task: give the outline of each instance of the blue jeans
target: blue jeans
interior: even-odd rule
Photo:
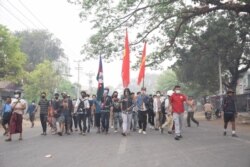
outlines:
[[[120,129],[122,126],[122,113],[120,112],[114,112],[114,127],[116,131],[118,128],[118,122],[119,124]]]
[[[109,122],[110,116],[110,112],[102,112],[101,115],[102,129],[103,131],[108,132],[109,128]]]
[[[132,118],[131,129],[136,130],[137,129],[138,119],[138,112],[134,112],[133,110],[132,114]]]

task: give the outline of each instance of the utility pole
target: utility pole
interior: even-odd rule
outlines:
[[[77,67],[74,69],[76,69],[78,74],[76,75],[78,75],[77,82],[78,86],[77,87],[77,98],[79,98],[81,85],[80,84],[80,71],[84,70],[83,69],[81,66],[81,62],[83,61],[80,60],[76,60],[78,61],[73,61],[77,63]]]
[[[219,55],[218,65],[219,71],[219,93],[221,96],[223,92],[222,91],[222,82],[221,69],[221,56]]]
[[[92,78],[94,75],[94,73],[92,72],[87,72],[89,73],[84,73],[88,76],[89,80],[89,92],[92,93],[92,82],[93,84]]]

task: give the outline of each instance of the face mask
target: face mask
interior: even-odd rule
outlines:
[[[60,97],[56,96],[55,99],[58,99]]]
[[[35,103],[32,103],[33,106]]]
[[[174,91],[178,94],[180,94],[182,92],[179,90]]]
[[[160,95],[158,92],[157,96],[159,97]]]
[[[15,94],[14,96],[15,98],[19,98],[19,94]]]

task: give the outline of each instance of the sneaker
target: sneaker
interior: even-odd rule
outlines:
[[[146,131],[141,132],[145,135],[147,134]]]
[[[126,136],[126,134],[124,133],[121,134],[124,136]]]
[[[177,137],[182,138],[184,137],[181,135]]]
[[[117,133],[119,131],[115,130],[114,133]]]
[[[227,134],[225,130],[223,133],[223,136],[226,136]]]
[[[232,137],[238,137],[238,135],[234,134],[232,134]]]
[[[180,140],[180,137],[179,136],[175,136],[174,140],[175,139],[176,140]]]
[[[58,135],[61,136],[62,136],[62,132],[58,132]]]
[[[141,134],[142,133],[142,129],[139,129],[139,133]]]
[[[87,134],[84,132],[81,134],[84,136]]]
[[[170,131],[168,131],[168,134],[172,134],[172,132]]]
[[[8,142],[13,141],[11,140],[13,139],[9,138],[4,141]]]
[[[160,128],[160,133],[163,134],[163,128]]]

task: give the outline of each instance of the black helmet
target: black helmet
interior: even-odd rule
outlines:
[[[54,96],[59,96],[59,93],[54,93]]]

